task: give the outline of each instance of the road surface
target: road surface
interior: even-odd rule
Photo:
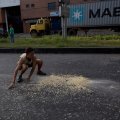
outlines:
[[[6,89],[10,83],[15,66],[20,54],[0,54],[0,119],[3,120],[120,120],[120,54],[37,54],[37,56],[43,60],[44,64],[42,70],[47,73],[47,76],[37,76],[35,73],[29,83],[25,80],[20,84],[16,83],[16,87],[11,90]],[[27,71],[23,78],[26,78],[30,71]]]

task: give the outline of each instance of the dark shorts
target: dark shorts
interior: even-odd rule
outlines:
[[[33,67],[33,63],[29,64],[25,64],[29,67]]]

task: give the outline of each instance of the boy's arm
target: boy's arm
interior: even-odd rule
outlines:
[[[33,64],[32,68],[28,77],[28,81],[29,81],[32,75],[35,70],[36,64],[36,58],[35,59],[34,57]]]
[[[13,80],[10,86],[9,85],[9,89],[13,88],[15,85],[16,77],[20,68],[21,68],[23,61],[23,59],[21,57],[20,60],[19,60],[14,72],[13,76]]]
[[[13,84],[15,84],[16,78],[17,75],[20,68],[20,65],[18,64],[15,69],[13,77]]]
[[[24,60],[24,58],[20,58],[15,69],[13,77],[13,82],[15,85],[16,77],[18,72],[21,68]]]

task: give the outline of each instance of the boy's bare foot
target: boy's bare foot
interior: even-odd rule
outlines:
[[[13,83],[11,83],[8,88],[9,89],[13,89],[15,86],[15,84]]]
[[[39,71],[38,70],[37,75],[47,75],[47,74],[41,71]]]

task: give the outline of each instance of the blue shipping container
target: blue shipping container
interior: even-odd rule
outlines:
[[[68,6],[70,7],[70,15],[68,19],[67,20],[67,26],[70,27],[90,27],[107,26],[120,26],[120,0],[112,0],[110,1],[105,1],[95,2],[87,3],[76,5],[72,5]]]

